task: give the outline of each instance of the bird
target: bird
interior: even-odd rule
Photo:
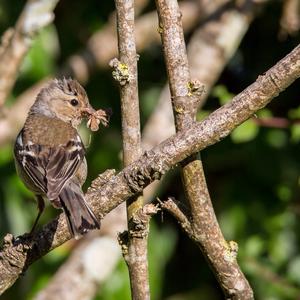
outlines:
[[[100,122],[107,124],[105,112],[101,110],[95,111],[91,105],[84,89],[75,79],[67,78],[53,80],[38,93],[34,103],[30,109],[23,127],[17,137],[14,148],[15,165],[17,173],[27,188],[35,194],[38,208],[38,213],[30,233],[33,232],[45,207],[45,202],[47,198],[55,208],[62,209],[66,217],[69,230],[72,236],[78,239],[87,232],[94,229],[100,229],[100,223],[95,215],[85,200],[82,188],[87,176],[87,164],[85,156],[85,148],[77,130],[83,118],[88,118],[88,126],[97,120],[97,126]]]

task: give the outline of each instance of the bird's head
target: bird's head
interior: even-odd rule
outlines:
[[[51,117],[54,117],[68,123],[71,123],[73,127],[77,127],[81,122],[83,117],[87,117],[93,114],[95,111],[90,104],[86,93],[84,89],[76,80],[63,78],[64,79],[55,79],[51,81],[49,85],[42,89],[38,95],[35,102],[31,108],[31,113],[37,113]]]

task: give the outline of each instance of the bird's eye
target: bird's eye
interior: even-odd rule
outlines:
[[[79,100],[74,99],[73,98],[70,102],[72,106],[77,106],[79,102],[77,101]]]

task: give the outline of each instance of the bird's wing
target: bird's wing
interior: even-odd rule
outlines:
[[[46,171],[47,183],[47,197],[51,200],[57,198],[60,192],[68,180],[73,177],[76,173],[78,169],[84,158],[85,152],[85,148],[78,134],[75,138],[70,140],[67,144],[63,146],[55,147],[51,148],[51,152],[49,155],[49,161],[47,165]]]
[[[23,142],[21,133],[19,138],[18,136],[14,154],[19,158],[18,160],[27,174],[35,185],[40,189],[42,193],[46,194],[48,199],[51,200],[58,198],[60,192],[68,180],[75,175],[78,168],[82,162],[85,154],[85,150],[79,135],[72,139],[65,145],[52,146],[53,147],[34,144],[29,141],[25,144]]]

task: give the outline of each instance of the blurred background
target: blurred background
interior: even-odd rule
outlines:
[[[204,150],[202,156],[208,186],[217,217],[226,239],[236,241],[239,245],[238,261],[254,290],[257,299],[270,300],[300,299],[300,127],[300,95],[299,80],[255,116],[239,127],[226,139]],[[97,175],[109,168],[122,169],[121,152],[121,125],[118,87],[112,78],[108,64],[109,60],[117,55],[113,1],[82,1],[60,0],[55,10],[55,22],[43,29],[38,35],[23,62],[15,86],[6,103],[6,109],[12,114],[17,103],[24,100],[21,95],[42,79],[63,74],[77,77],[85,86],[91,102],[95,108],[112,108],[113,114],[108,128],[102,128],[91,136],[83,125],[82,134],[86,145],[89,173],[85,189]],[[207,98],[197,116],[200,120],[232,98],[294,48],[300,42],[299,19],[294,22],[292,18],[300,14],[296,8],[287,12],[287,1],[258,1],[254,4],[249,1],[215,1],[215,7],[210,7],[214,1],[196,1],[180,1],[187,4],[188,9],[182,11],[186,21],[186,41],[188,45],[198,40],[198,46],[190,46],[191,64],[197,77],[207,84],[206,93]],[[152,299],[184,300],[223,299],[223,295],[210,269],[199,250],[181,230],[176,221],[166,213],[160,213],[152,219],[149,243],[149,262]],[[136,1],[139,5],[137,12],[140,34],[138,47],[139,59],[139,85],[141,120],[145,147],[149,148],[172,131],[172,122],[163,123],[163,107],[159,106],[160,115],[153,117],[167,79],[159,37],[156,16],[152,12],[155,8],[153,1]],[[8,232],[19,235],[30,230],[37,212],[33,196],[18,179],[14,167],[12,149],[14,140],[26,114],[25,107],[18,122],[10,123],[10,132],[7,136],[0,122],[0,239]],[[54,277],[58,268],[64,264],[78,243],[71,241],[56,249],[32,265],[26,273],[0,299],[35,299]],[[97,287],[91,299],[103,300],[130,299],[130,289],[126,265],[119,255],[114,268]],[[173,197],[185,203],[178,170],[174,168],[163,180],[161,184],[149,193],[148,199]],[[14,25],[26,2],[17,0],[0,0],[0,33]],[[58,214],[57,210],[48,206],[39,223],[44,224]],[[218,60],[210,51],[215,51],[214,44],[218,47]],[[201,50],[203,46],[210,46],[206,52]]]

